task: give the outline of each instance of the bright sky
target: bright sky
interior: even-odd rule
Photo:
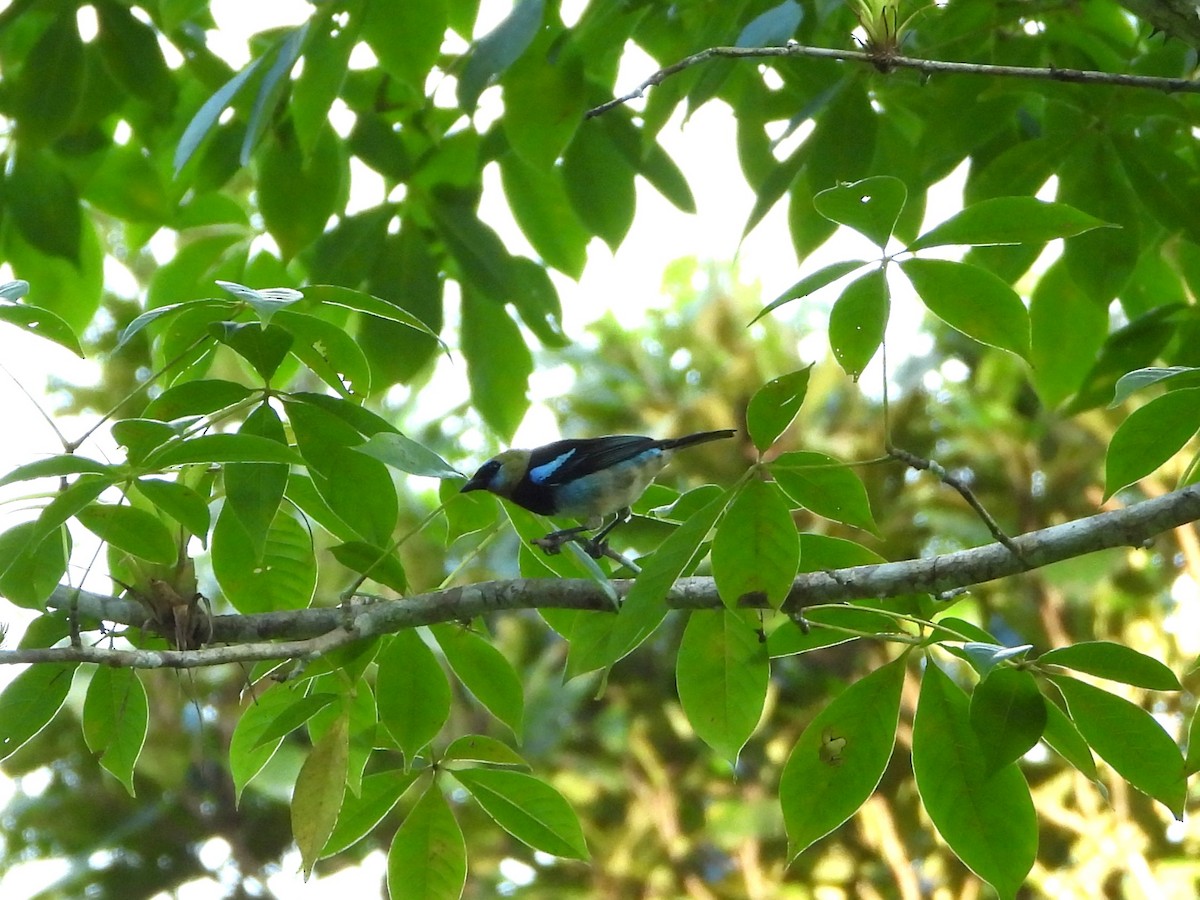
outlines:
[[[786,203],[779,203],[739,248],[742,229],[755,198],[740,176],[735,147],[735,123],[727,106],[709,102],[683,127],[679,117],[661,131],[660,141],[684,171],[696,197],[698,214],[682,214],[639,178],[636,217],[631,231],[615,256],[597,239],[591,245],[588,266],[579,284],[557,276],[568,334],[577,337],[585,324],[610,309],[631,326],[641,321],[647,309],[667,302],[660,289],[663,270],[676,258],[692,256],[724,262],[736,258],[742,281],[761,284],[764,304],[799,278],[786,224]],[[95,367],[48,343],[32,338],[15,328],[0,326],[0,359],[10,374],[52,414],[54,408],[42,393],[50,375],[84,383],[94,375]],[[219,29],[210,37],[214,47],[238,66],[248,58],[244,37],[267,27],[304,21],[312,7],[298,0],[258,4],[237,0],[213,0],[212,7]],[[0,473],[38,455],[60,452],[60,446],[41,414],[12,379],[0,375],[0,409],[4,410],[6,439],[0,443]],[[384,865],[382,854],[375,854],[359,867],[304,884],[298,874],[299,859],[289,859],[266,887],[274,897],[316,900],[377,896]],[[0,882],[0,896],[17,900],[43,888],[65,870],[65,861],[47,860],[16,868]],[[486,184],[482,217],[499,230],[514,252],[532,253],[509,216],[495,173]],[[528,446],[557,436],[550,413],[536,405],[515,440]],[[629,89],[656,68],[648,57],[631,49],[623,65],[617,90]],[[365,169],[356,169],[354,205],[369,206],[377,202],[378,178]],[[806,272],[837,258],[870,258],[870,249],[840,240],[835,250],[805,264]],[[226,893],[215,881],[201,880],[181,889],[181,900],[203,900]],[[482,34],[496,24],[512,6],[504,0],[484,0],[480,20]],[[0,505],[0,529],[29,516],[30,504]],[[203,849],[205,860],[220,872],[230,848],[215,840]],[[9,643],[18,639],[26,618],[6,606],[4,615],[11,627]],[[465,368],[460,364],[447,373],[452,388],[465,394]],[[116,268],[107,275],[112,290],[128,291],[128,277]],[[802,357],[812,360],[825,356],[824,335],[811,347],[802,348]],[[59,423],[70,438],[78,434],[86,424]],[[0,778],[0,806],[6,802],[12,786]],[[582,2],[564,2],[567,21]],[[0,492],[0,502],[20,495],[20,489]],[[0,281],[13,277],[10,269],[0,263]],[[16,673],[0,668],[0,685]],[[512,879],[521,880],[520,866],[512,866]],[[36,284],[29,300],[37,303]],[[863,384],[872,382],[869,370]]]

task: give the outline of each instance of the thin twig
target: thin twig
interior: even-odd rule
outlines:
[[[657,71],[633,90],[587,111],[584,117],[593,118],[629,101],[643,97],[646,90],[682,71],[715,58],[748,59],[801,57],[867,63],[884,72],[896,69],[912,69],[925,75],[942,74],[965,74],[1149,89],[1167,92],[1200,93],[1200,82],[1185,78],[1175,78],[1050,67],[1031,67],[933,60],[870,51],[812,47],[790,42],[784,46],[754,48],[721,46],[708,48]]]
[[[962,479],[947,470],[934,460],[924,458],[903,449],[889,445],[887,449],[891,457],[915,469],[927,471],[936,476],[939,480],[956,490],[978,515],[994,538],[1020,560],[1027,569],[1031,567],[1022,554],[1021,550],[1006,534]]]
[[[181,361],[204,341],[209,339],[207,335],[201,335],[179,354],[150,375],[147,379],[133,389],[95,422],[77,439],[66,444],[65,449],[67,453],[72,453],[77,449],[106,422],[118,414],[121,408],[144,390],[148,388],[162,375]]]
[[[280,659],[313,659],[359,639],[360,635],[352,628],[339,627],[315,637],[303,640],[279,642],[264,642],[189,650],[112,649],[100,647],[31,648],[0,652],[0,662],[8,664],[86,662],[122,668],[159,669],[166,668],[189,669],[230,663]]]
[[[69,442],[50,415],[45,411],[39,403],[18,379],[4,366],[0,364],[0,369],[13,383],[19,391],[25,395],[39,415],[43,418],[59,440],[64,449],[68,448]]]

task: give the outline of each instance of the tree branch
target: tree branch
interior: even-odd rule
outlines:
[[[528,609],[551,608],[613,612],[610,599],[597,583],[581,579],[519,579],[479,583],[393,600],[357,604],[352,607],[317,608],[249,615],[223,615],[212,618],[213,642],[234,645],[185,651],[115,650],[99,648],[61,648],[0,651],[0,664],[39,662],[94,662],[113,666],[187,668],[266,659],[311,658],[352,641],[423,625],[466,620],[491,613]],[[986,582],[1089,553],[1121,546],[1139,547],[1160,533],[1200,519],[1200,484],[1127,507],[1013,537],[1019,556],[999,542],[933,557],[798,575],[783,608],[798,614],[805,606],[865,598],[885,599],[916,593],[942,593]],[[140,604],[60,585],[49,600],[49,606],[65,610],[76,597],[79,613],[85,617],[142,627],[147,616]],[[666,604],[673,609],[719,609],[723,604],[710,577],[691,577],[678,580],[667,594]],[[633,580],[616,580],[611,584],[622,598],[633,586]]]
[[[924,59],[886,53],[805,46],[790,41],[786,46],[766,47],[710,47],[655,72],[632,91],[586,111],[585,118],[595,117],[629,101],[642,97],[647,89],[682,71],[715,58],[748,59],[800,57],[867,63],[884,72],[900,69],[915,70],[925,75],[944,74],[966,74],[1150,89],[1168,92],[1200,92],[1200,82],[1189,79],[1114,73],[1086,70],[984,64]]]

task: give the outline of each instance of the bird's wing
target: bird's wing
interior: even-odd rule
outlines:
[[[649,437],[634,435],[614,435],[605,437],[559,441],[532,451],[529,463],[528,477],[539,485],[550,486],[567,483],[613,466],[637,456],[647,450],[659,447],[662,442]]]

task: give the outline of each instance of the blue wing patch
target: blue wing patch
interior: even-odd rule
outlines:
[[[530,469],[528,475],[531,481],[538,484],[544,483],[576,453],[575,449],[571,449],[565,453],[561,454],[548,462]]]

